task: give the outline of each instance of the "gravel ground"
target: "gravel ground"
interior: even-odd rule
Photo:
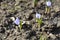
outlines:
[[[36,15],[34,4],[34,0],[0,0],[0,40],[39,40],[40,36],[41,33],[42,35],[47,37],[47,40],[60,40],[60,0],[54,0],[53,4],[52,2],[51,10],[49,14],[45,14],[45,5],[46,7],[45,2],[44,0],[39,0],[38,2],[38,6],[37,4],[36,10],[42,15],[42,19],[43,23],[40,27],[37,27],[37,24],[35,18],[36,20],[35,13]],[[19,17],[19,19],[24,21],[27,22],[22,25],[22,29],[20,30],[18,26],[14,24],[13,23],[12,19],[11,21],[12,17],[16,19],[16,17]]]

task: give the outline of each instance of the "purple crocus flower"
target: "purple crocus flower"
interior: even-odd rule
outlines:
[[[48,6],[51,6],[51,1],[46,1],[46,5]]]
[[[41,18],[41,15],[38,13],[36,13],[36,18]]]
[[[18,17],[17,17],[15,21],[13,22],[17,25],[21,24],[20,23],[20,21]]]

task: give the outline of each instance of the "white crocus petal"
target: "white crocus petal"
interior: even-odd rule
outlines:
[[[47,6],[51,6],[51,1],[47,1],[46,4]]]
[[[41,18],[41,15],[38,13],[36,13],[36,18]]]
[[[17,25],[21,24],[20,23],[20,21],[18,17],[17,17],[15,21],[13,22]]]

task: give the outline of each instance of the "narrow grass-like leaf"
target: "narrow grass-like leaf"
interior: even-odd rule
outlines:
[[[45,8],[45,13],[49,13],[50,12],[50,8],[48,7]]]
[[[34,0],[34,7],[37,5],[38,1],[39,0]]]
[[[46,36],[44,35],[40,35],[40,39],[38,40],[47,40]]]
[[[41,17],[40,19],[36,19],[37,23],[38,21],[38,26],[41,26],[42,22],[42,21]]]
[[[20,21],[20,31],[22,28],[22,21]]]

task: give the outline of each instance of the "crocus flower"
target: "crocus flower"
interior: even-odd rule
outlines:
[[[46,1],[46,5],[48,6],[51,6],[51,1]]]
[[[20,21],[18,17],[17,17],[15,21],[13,22],[17,25],[21,24],[20,23]]]
[[[39,13],[38,13],[36,13],[36,18],[39,18],[40,20],[41,16]]]

